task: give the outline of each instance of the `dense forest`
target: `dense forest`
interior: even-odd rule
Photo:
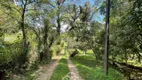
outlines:
[[[0,80],[142,80],[142,0],[0,0]]]

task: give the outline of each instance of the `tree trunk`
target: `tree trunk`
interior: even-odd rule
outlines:
[[[23,7],[21,18],[22,18],[21,22],[21,26],[23,38],[23,43],[25,53],[24,51],[25,54],[27,50],[26,51],[27,45],[27,41],[26,37],[25,26],[24,27],[25,21],[24,23],[25,16],[26,4],[24,4],[24,9]]]
[[[84,54],[86,57],[87,50],[86,51],[85,49]]]
[[[127,79],[128,80],[142,80],[142,76],[141,78],[142,74],[142,67],[134,66],[135,65],[130,65],[128,64],[115,61],[111,61],[111,59],[109,62],[111,66],[122,73],[123,73],[123,74]],[[132,75],[134,76],[131,76]]]
[[[59,36],[60,34],[60,30],[61,26],[60,21],[60,6],[58,4],[58,8],[57,19],[57,25],[58,23],[57,32]]]
[[[22,32],[23,38],[23,53],[21,55],[22,57],[19,62],[21,65],[20,65],[21,67],[23,63],[24,65],[27,61],[27,56],[29,43],[27,43],[27,41],[25,29],[25,20],[24,22],[25,18],[25,14],[27,2],[26,0],[25,4],[23,4],[21,18],[21,24],[20,24]],[[27,67],[27,64],[26,65]]]
[[[61,25],[60,16],[60,5],[58,5],[57,18],[57,36],[58,40],[57,44],[60,45],[60,36],[59,38],[60,34]]]
[[[139,52],[137,52],[137,54],[138,62],[141,63],[141,56]]]
[[[125,57],[125,61],[127,64],[127,60],[128,56],[127,58],[127,52],[125,47],[124,49]]]
[[[105,45],[104,58],[104,72],[107,76],[108,72],[108,60],[109,46],[109,24],[110,10],[110,0],[106,0],[106,22],[105,35]]]
[[[41,45],[41,40],[40,33],[40,29],[38,27],[37,31],[38,30],[37,32],[36,29],[33,29],[33,30],[35,33],[37,39],[38,45],[38,53],[40,53]]]
[[[0,72],[0,80],[7,80],[5,79],[6,73],[4,72]]]
[[[95,55],[96,61],[98,62],[99,61],[98,56],[95,52],[95,50],[93,50],[93,52]]]
[[[47,23],[48,23],[48,20],[45,20],[47,21],[43,23],[45,23],[44,28],[44,32],[43,41],[44,49],[43,47],[43,52],[39,53],[41,54],[40,58],[42,58],[41,61],[46,61],[46,63],[50,62],[51,58],[50,50],[47,42],[48,36],[48,29],[49,27]]]
[[[77,53],[78,54],[77,48],[70,56],[70,57],[74,57]]]
[[[54,42],[54,37],[52,37],[50,41],[49,47],[50,49],[53,44]]]

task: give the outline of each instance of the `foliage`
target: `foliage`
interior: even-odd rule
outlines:
[[[102,0],[89,0],[94,2],[92,3],[86,2],[85,1],[83,5],[75,4],[80,2],[82,0],[74,0],[76,1],[68,0],[10,0],[0,0],[0,71],[4,71],[10,73],[16,72],[17,73],[23,73],[30,68],[35,68],[34,63],[38,65],[40,63],[47,63],[51,61],[52,57],[57,55],[61,53],[65,53],[68,51],[70,55],[74,50],[78,50],[80,52],[87,52],[88,49],[93,51],[96,61],[102,60],[103,56],[104,48],[104,33],[105,35],[104,26],[104,22],[100,22],[95,15],[105,16],[106,10],[106,1]],[[110,13],[110,33],[109,58],[117,61],[124,62],[131,64],[137,65],[141,62],[142,54],[142,0],[111,0]],[[81,58],[82,61],[78,60],[77,57],[74,62],[80,64],[80,70],[84,70],[81,74],[88,71],[82,64],[87,64],[91,66],[91,62],[89,62],[88,58]],[[99,75],[104,77],[100,79],[107,78],[109,79],[113,79],[111,75],[107,77],[101,74],[102,70],[100,64],[98,64],[100,68],[96,68],[99,73],[95,73],[95,68],[91,67],[92,73],[90,75],[92,79],[92,75]],[[113,74],[114,69],[110,69],[110,73]],[[60,64],[61,68],[67,66]],[[66,63],[64,59],[60,61]],[[95,78],[99,78],[96,76]],[[86,61],[82,60],[85,59]]]
[[[4,45],[5,47],[0,49],[0,54],[1,52],[0,56],[1,55],[0,57],[1,71],[4,71],[8,69],[9,71],[9,69],[13,71],[15,71],[19,69],[19,67],[23,67],[21,66],[25,67],[23,65],[23,61],[28,61],[24,59],[27,59],[25,58],[24,57],[25,54],[22,54],[23,50],[23,47],[21,46],[21,42],[19,41],[17,42],[16,42],[13,44],[9,44],[5,43]],[[21,47],[19,47],[20,45]],[[6,67],[7,65],[7,69]]]
[[[129,59],[133,60],[137,58],[137,61],[140,62],[141,62],[141,59],[142,55],[140,54],[141,52],[141,47],[140,49],[141,41],[141,23],[140,18],[141,13],[140,13],[141,11],[140,6],[141,8],[141,4],[140,0],[135,1],[131,0],[132,1],[128,0],[123,1],[119,0],[111,0],[111,8],[110,25],[110,55],[111,57],[109,58],[116,60],[126,62],[131,60]],[[105,1],[100,8],[100,12],[105,13],[105,9],[104,7]],[[136,17],[140,16],[139,17],[139,18]],[[134,64],[136,63],[131,63]]]

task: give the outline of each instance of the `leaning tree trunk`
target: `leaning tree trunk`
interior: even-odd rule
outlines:
[[[137,53],[138,62],[141,63],[141,57],[142,57],[140,53],[139,52],[135,52]]]
[[[110,10],[110,0],[106,0],[106,22],[105,35],[105,45],[104,58],[104,72],[107,76],[108,72],[108,60],[109,46],[109,24]]]
[[[74,57],[77,53],[78,55],[78,52],[76,48],[74,52],[73,50],[73,52],[70,56],[70,57]]]
[[[41,42],[40,33],[40,29],[38,27],[37,31],[38,30],[37,32],[36,29],[33,28],[33,30],[35,33],[37,39],[38,45],[38,53],[40,53],[41,46]]]

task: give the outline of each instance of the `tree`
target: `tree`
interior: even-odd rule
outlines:
[[[141,22],[140,11],[142,9],[139,9],[141,5],[140,6],[141,2],[139,0],[135,1],[131,1],[127,0],[123,1],[119,0],[111,0],[110,3],[111,3],[110,8],[111,9],[110,14],[110,36],[109,40],[110,38],[109,46],[110,44],[109,54],[110,59],[114,60],[115,61],[124,62],[128,64],[130,63],[133,64],[135,63],[130,62],[130,60],[134,60],[136,57],[138,62],[141,58],[141,55],[139,54],[141,51],[140,47],[141,43],[141,32],[140,34],[141,24],[140,26]],[[103,4],[101,7],[100,11],[104,14],[106,11],[104,3]],[[129,63],[127,63],[128,61]]]
[[[107,0],[106,3],[106,22],[105,35],[105,45],[104,58],[104,72],[107,76],[108,72],[108,61],[109,47],[109,25],[110,11],[110,0]]]

